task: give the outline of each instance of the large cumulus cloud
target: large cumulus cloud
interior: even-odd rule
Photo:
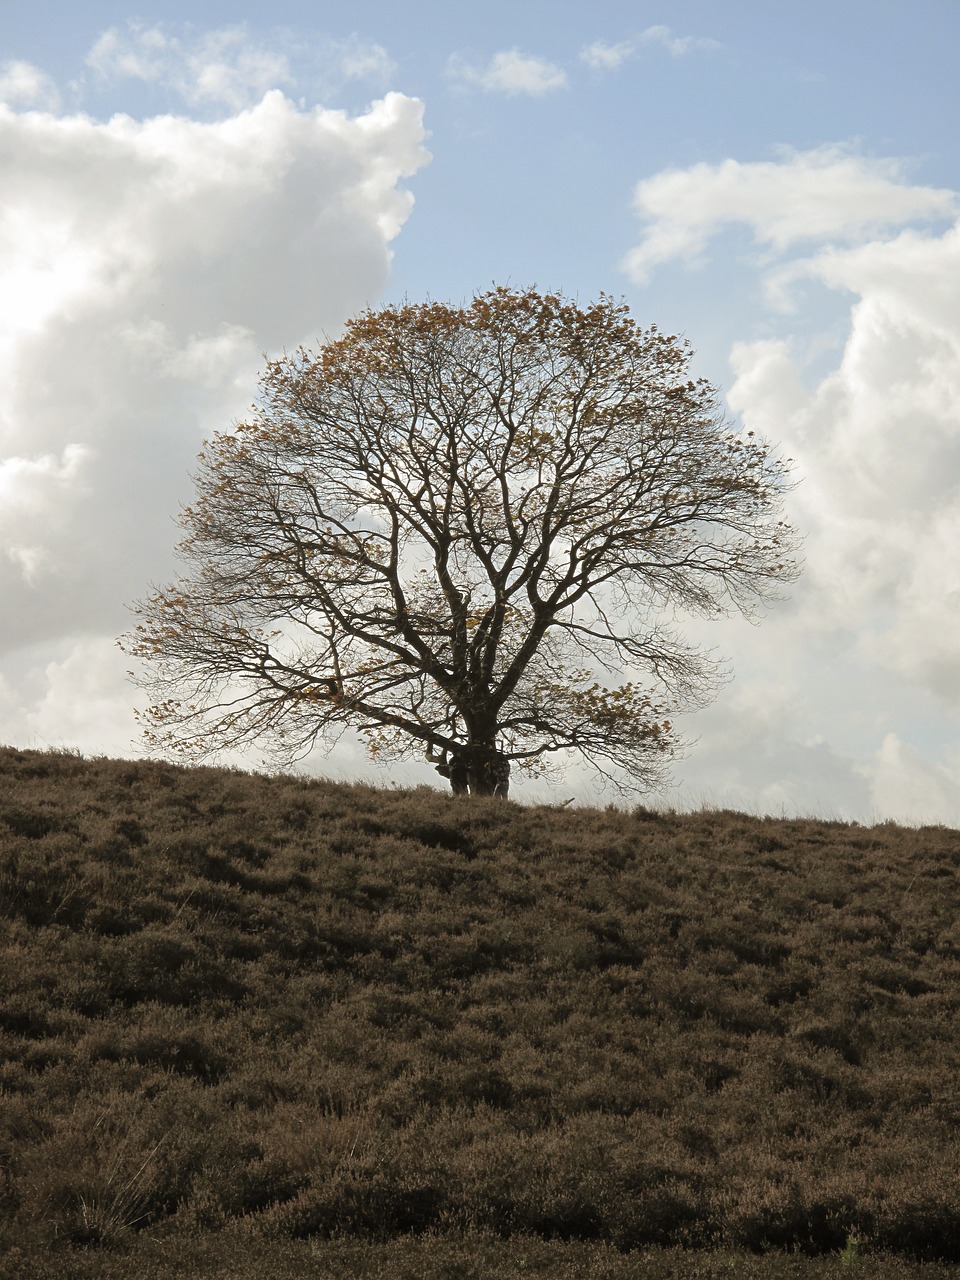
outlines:
[[[827,813],[960,821],[960,650],[960,323],[956,300],[960,253],[957,193],[910,183],[905,165],[828,148],[769,161],[700,165],[647,179],[637,190],[637,208],[644,220],[643,236],[625,264],[638,280],[671,259],[722,254],[725,227],[737,223],[749,230],[754,252],[738,247],[743,265],[768,287],[767,337],[733,343],[728,400],[746,426],[782,442],[803,481],[791,499],[791,513],[806,534],[804,578],[758,632],[731,625],[719,634],[738,676],[703,723],[704,743],[686,770],[689,788],[710,779],[714,792],[810,812],[820,803]]]
[[[125,751],[133,732],[117,729],[122,717],[103,708],[130,705],[112,643],[129,620],[123,606],[168,573],[176,530],[171,517],[190,493],[189,472],[203,436],[246,410],[264,354],[336,330],[347,316],[376,298],[388,278],[392,242],[410,213],[413,199],[402,183],[426,161],[421,104],[400,94],[388,94],[359,115],[297,106],[279,90],[269,90],[253,105],[210,121],[171,113],[138,120],[121,114],[105,120],[0,105],[0,164],[5,178],[0,240],[0,549],[0,741],[64,741],[88,749]],[[22,99],[42,100],[43,77],[20,65],[6,77]]]

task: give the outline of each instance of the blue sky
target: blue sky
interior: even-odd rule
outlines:
[[[700,371],[723,388],[731,414],[782,444],[802,478],[789,512],[806,536],[806,574],[758,628],[737,619],[692,629],[728,659],[735,676],[713,706],[688,721],[693,744],[664,803],[960,824],[960,232],[960,157],[955,143],[960,9],[953,1],[816,3],[386,4],[253,4],[0,3],[0,443],[0,742],[131,754],[133,693],[112,640],[129,624],[125,605],[171,574],[176,508],[190,497],[189,471],[202,438],[244,412],[265,352],[316,339],[361,307],[408,297],[462,299],[493,281],[625,296],[638,319],[689,337]],[[357,748],[346,742],[320,768],[342,777],[366,770]],[[595,798],[589,775],[572,770],[562,793]]]

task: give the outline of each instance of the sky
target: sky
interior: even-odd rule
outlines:
[[[624,298],[636,319],[689,339],[697,372],[720,387],[730,419],[775,441],[796,466],[786,514],[804,536],[804,575],[756,626],[739,618],[687,624],[685,633],[723,657],[732,675],[713,704],[680,724],[690,743],[668,789],[647,803],[848,820],[960,824],[960,155],[956,142],[960,8],[953,0],[642,0],[551,4],[274,0],[274,4],[97,0],[0,0],[0,744],[116,756],[137,754],[136,693],[115,639],[131,625],[130,605],[175,573],[176,513],[192,496],[191,472],[203,439],[245,415],[266,356],[334,335],[356,311],[406,299],[463,301],[494,283]],[[406,783],[437,780],[427,765],[373,770],[353,741],[307,766],[328,776]],[[518,798],[613,803],[584,769],[573,768],[558,786],[519,785]]]

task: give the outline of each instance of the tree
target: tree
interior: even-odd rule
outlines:
[[[691,379],[688,344],[633,322],[626,306],[604,296],[584,309],[561,296],[497,287],[459,308],[434,302],[369,310],[348,323],[341,338],[269,363],[250,419],[212,438],[200,456],[196,500],[182,512],[179,553],[189,572],[136,607],[140,622],[120,644],[150,665],[141,680],[157,698],[144,717],[147,743],[197,757],[258,740],[289,761],[352,727],[362,733],[375,760],[426,754],[457,793],[506,794],[511,762],[536,775],[556,752],[578,752],[607,776],[636,791],[655,786],[679,742],[670,717],[711,697],[720,672],[707,653],[682,642],[665,615],[753,612],[796,575],[794,531],[778,515],[790,468],[764,442],[727,424],[710,383]]]

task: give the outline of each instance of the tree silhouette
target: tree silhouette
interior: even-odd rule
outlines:
[[[577,752],[621,786],[642,791],[656,785],[679,742],[671,717],[712,697],[720,672],[707,653],[683,642],[668,618],[753,611],[796,575],[794,531],[778,515],[790,468],[763,441],[726,423],[713,385],[690,377],[688,344],[634,323],[626,306],[605,296],[584,308],[561,296],[497,287],[460,308],[431,302],[367,311],[348,323],[341,338],[269,363],[250,419],[210,440],[200,456],[196,500],[181,513],[183,576],[136,606],[140,622],[120,644],[147,663],[140,680],[156,698],[144,717],[148,744],[198,757],[257,740],[288,761],[352,728],[362,733],[375,760],[426,755],[457,792],[506,795],[511,762],[536,775],[556,753]]]

